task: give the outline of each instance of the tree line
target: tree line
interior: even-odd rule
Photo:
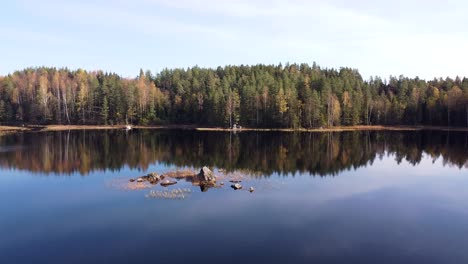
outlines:
[[[390,76],[388,81],[376,76],[365,81],[357,70],[349,68],[332,69],[322,68],[315,64],[303,64],[236,66],[209,68],[165,69],[156,74],[141,70],[138,78],[124,78],[116,74],[99,71],[72,70],[41,67],[24,69],[0,78],[0,124],[134,124],[145,125],[168,124],[189,124],[193,125],[231,127],[236,124],[248,127],[269,128],[308,128],[357,125],[423,125],[446,126],[468,126],[468,78],[440,78],[427,81],[422,79]]]

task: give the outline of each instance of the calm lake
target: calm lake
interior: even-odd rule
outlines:
[[[468,263],[468,133],[435,131],[405,132],[282,133],[276,132],[200,132],[177,130],[134,130],[130,131],[87,131],[23,133],[0,136],[0,263],[402,263]],[[177,184],[166,187],[145,183],[130,183],[129,180],[153,172],[162,173],[192,170],[198,172],[202,166],[209,166],[219,178],[216,187],[202,188],[184,177],[176,178]],[[242,190],[232,190],[230,179],[241,180]]]

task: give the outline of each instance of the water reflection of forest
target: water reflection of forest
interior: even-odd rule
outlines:
[[[232,170],[246,170],[259,175],[270,175],[276,172],[281,174],[300,172],[304,172],[322,176],[335,175],[341,171],[365,166],[383,155],[393,154],[398,162],[405,160],[415,165],[420,162],[424,153],[435,159],[442,157],[444,164],[468,168],[468,133],[462,132],[423,131],[415,132],[353,132],[331,133],[303,133],[245,132],[234,134],[219,132],[167,131],[136,130],[128,132],[122,131],[82,131],[14,134],[0,137],[0,167],[5,168],[14,168],[36,172],[69,174],[75,172],[85,174],[98,169],[113,170],[117,171],[126,165],[132,168],[147,169],[150,164],[161,162],[169,165],[201,167],[205,165]]]

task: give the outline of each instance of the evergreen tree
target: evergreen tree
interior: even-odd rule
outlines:
[[[103,102],[101,114],[101,119],[103,124],[107,125],[108,124],[109,114],[109,107],[107,97],[104,97]]]
[[[2,123],[6,121],[7,119],[7,112],[4,100],[0,100],[0,123]]]

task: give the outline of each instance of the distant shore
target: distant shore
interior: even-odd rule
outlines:
[[[290,128],[249,128],[233,129],[218,127],[201,127],[190,125],[162,125],[158,126],[132,126],[133,129],[153,129],[158,130],[177,129],[203,131],[239,132],[248,131],[267,131],[290,132],[333,132],[356,131],[415,131],[426,130],[449,131],[455,131],[468,132],[468,128],[458,127],[423,126],[387,126],[373,125],[343,126],[316,128],[311,129],[301,128],[296,129]],[[43,125],[29,125],[27,126],[0,126],[0,134],[20,132],[36,132],[57,131],[80,130],[122,130],[126,129],[126,125]]]

